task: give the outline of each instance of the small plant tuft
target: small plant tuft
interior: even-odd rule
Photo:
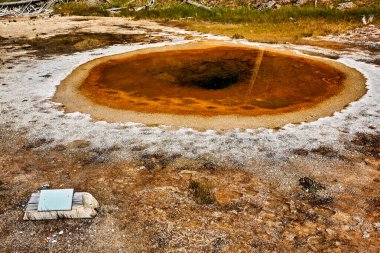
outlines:
[[[299,179],[299,183],[302,188],[302,190],[308,193],[315,194],[320,190],[325,189],[325,186],[324,186],[318,182],[308,177],[303,177]]]
[[[299,179],[299,183],[303,191],[307,193],[307,197],[306,197],[309,201],[310,204],[314,206],[324,205],[328,205],[334,202],[334,199],[330,196],[326,196],[322,194],[320,194],[320,191],[327,189],[324,185],[308,177],[303,177]]]
[[[202,182],[191,179],[189,184],[189,188],[193,196],[195,201],[199,204],[211,204],[215,203],[216,198],[215,197],[214,189],[215,189],[214,185],[210,182]]]
[[[242,34],[236,33],[232,36],[232,39],[244,39],[245,38]]]

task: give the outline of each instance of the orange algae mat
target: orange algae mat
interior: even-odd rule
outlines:
[[[269,51],[262,49],[227,46],[222,46],[213,48],[199,49],[173,50],[161,52],[154,52],[129,56],[121,59],[112,59],[104,62],[92,68],[80,87],[80,91],[87,97],[94,102],[108,107],[146,113],[166,113],[170,114],[211,116],[218,115],[240,115],[251,116],[289,112],[311,107],[320,102],[339,93],[343,87],[345,76],[342,72],[322,62],[311,59]]]

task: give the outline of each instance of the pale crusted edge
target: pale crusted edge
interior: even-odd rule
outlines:
[[[309,56],[300,56],[289,50],[281,50],[265,47],[265,50],[281,54],[312,59],[316,61],[322,62],[340,71],[346,75],[343,89],[338,94],[323,101],[312,107],[301,110],[279,114],[271,115],[250,116],[230,115],[213,116],[209,117],[193,115],[181,115],[157,113],[143,113],[112,108],[95,103],[81,93],[79,88],[88,75],[91,69],[102,62],[119,59],[134,55],[175,50],[205,49],[220,46],[230,46],[246,48],[259,48],[257,47],[238,44],[229,42],[213,41],[202,41],[178,45],[151,48],[133,51],[125,53],[103,57],[93,60],[83,64],[77,68],[68,76],[64,79],[58,87],[53,100],[63,104],[65,108],[65,112],[81,112],[91,115],[92,119],[96,121],[119,122],[136,122],[148,125],[165,125],[175,127],[189,127],[202,130],[206,129],[225,130],[236,128],[252,129],[261,127],[270,128],[280,127],[286,124],[291,123],[309,122],[314,121],[321,117],[330,116],[335,112],[340,111],[350,103],[362,97],[367,91],[365,84],[366,80],[364,76],[356,70],[336,61]]]

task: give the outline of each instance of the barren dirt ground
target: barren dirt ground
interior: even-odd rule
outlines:
[[[177,131],[153,126],[129,130],[130,126],[114,126],[111,132],[122,131],[123,136],[135,131],[129,143],[107,140],[102,124],[88,121],[89,134],[78,132],[73,136],[64,136],[62,132],[71,133],[74,122],[81,120],[64,114],[60,106],[46,108],[43,96],[35,100],[34,91],[26,87],[21,97],[9,98],[13,93],[9,91],[18,79],[9,73],[20,65],[28,66],[38,59],[58,56],[121,43],[147,44],[173,40],[180,32],[173,28],[166,28],[153,23],[139,22],[116,18],[69,18],[55,17],[43,19],[0,19],[0,98],[0,167],[0,252],[376,252],[380,251],[380,136],[378,120],[355,128],[336,126],[339,134],[332,140],[313,140],[330,133],[305,137],[307,142],[315,141],[316,145],[303,145],[286,140],[287,128],[270,131],[263,134],[253,132],[251,137],[244,139],[240,133],[215,133],[209,138],[204,134],[188,131],[184,133],[203,143],[191,140],[183,146]],[[23,211],[31,193],[48,181],[55,188],[69,188],[92,193],[101,205],[97,216],[90,220],[22,221]],[[275,143],[271,146],[260,144],[274,136],[284,137],[284,147]],[[60,111],[57,117],[45,122],[45,118],[33,117],[34,109],[44,115],[52,115],[53,110]],[[207,145],[219,144],[226,147],[214,152],[205,152]],[[47,75],[40,77],[42,86],[51,78]],[[49,40],[42,38],[62,34],[71,34]],[[185,40],[195,38],[196,34],[182,34]],[[243,159],[239,158],[239,152],[252,154]],[[42,37],[39,44],[34,44],[36,37]],[[18,73],[21,81],[28,74]],[[165,139],[152,138],[161,134]],[[34,104],[28,107],[31,99]],[[120,37],[121,33],[129,37]],[[307,130],[300,131],[301,136]]]

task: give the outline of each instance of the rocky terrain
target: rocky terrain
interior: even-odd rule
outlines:
[[[304,168],[293,172],[295,179],[290,181],[291,187],[286,191],[279,189],[276,180],[262,178],[254,172],[265,164],[252,164],[251,172],[245,171],[235,165],[225,164],[220,165],[206,157],[190,159],[158,153],[148,155],[140,154],[134,165],[126,161],[115,161],[112,157],[118,149],[108,150],[93,149],[89,140],[81,140],[47,149],[44,140],[34,143],[22,138],[23,133],[8,131],[2,126],[0,133],[1,141],[1,204],[0,208],[1,248],[6,252],[117,252],[262,252],[270,251],[297,252],[319,251],[336,252],[375,252],[379,249],[380,229],[379,168],[378,157],[375,153],[361,154],[347,158],[326,148],[315,150],[295,150],[291,163]],[[50,182],[54,188],[71,187],[92,192],[101,203],[98,216],[92,220],[66,220],[27,222],[21,220],[24,208],[30,194],[45,182]],[[379,148],[379,137],[359,135],[349,146],[361,150]],[[316,181],[305,176],[313,165],[318,169],[327,167],[330,171],[321,173]],[[144,152],[135,147],[135,154]],[[270,166],[279,166],[275,162]]]
[[[147,126],[136,123],[120,123],[94,122],[86,115],[78,113],[65,113],[62,106],[51,101],[57,84],[77,66],[93,58],[146,47],[167,45],[195,40],[214,39],[231,41],[230,38],[189,32],[144,21],[132,21],[120,18],[68,17],[55,17],[43,19],[2,19],[0,23],[1,44],[0,89],[0,245],[2,252],[338,252],[378,252],[380,247],[380,164],[379,65],[375,62],[377,36],[362,38],[360,30],[320,39],[341,43],[342,47],[326,49],[321,47],[286,45],[271,45],[275,47],[332,58],[361,71],[367,78],[367,94],[340,112],[314,122],[295,125],[289,124],[277,129],[235,129],[223,131],[202,131],[186,128],[172,128],[168,126]],[[92,193],[100,203],[99,215],[91,220],[22,221],[23,211],[31,193],[47,182],[54,188],[69,188]],[[377,27],[363,29],[364,34],[378,33]],[[373,46],[363,48],[365,40]],[[235,43],[250,43],[242,39]],[[351,45],[346,45],[344,40],[350,40]]]

